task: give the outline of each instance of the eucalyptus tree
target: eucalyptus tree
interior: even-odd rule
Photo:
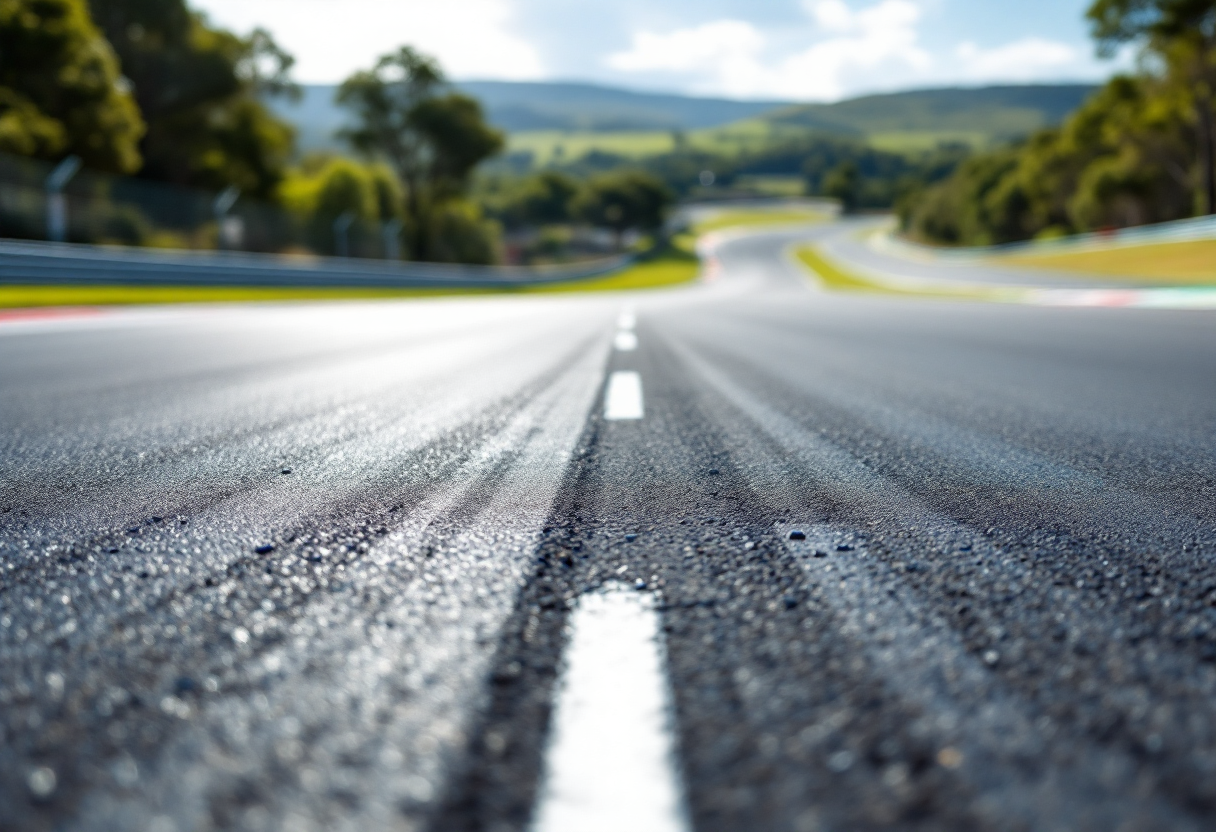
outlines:
[[[380,58],[372,69],[355,73],[340,86],[336,100],[353,112],[357,123],[342,134],[356,150],[371,158],[384,160],[394,168],[404,188],[404,221],[411,257],[421,260],[433,259],[438,253],[436,235],[441,233],[439,219],[445,205],[460,198],[467,191],[470,175],[478,163],[502,150],[504,136],[486,123],[479,101],[451,90],[437,61],[405,46]]]
[[[1128,43],[1139,46],[1147,57],[1161,64],[1167,75],[1175,74],[1193,109],[1199,154],[1199,190],[1203,213],[1216,213],[1216,0],[1096,0],[1086,12],[1101,55],[1109,56]]]
[[[128,173],[140,168],[139,142],[145,127],[128,85],[124,81],[115,54],[90,17],[84,0],[0,0],[0,151],[55,160],[73,153],[94,169]]]

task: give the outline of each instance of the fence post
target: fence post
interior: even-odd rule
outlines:
[[[228,186],[214,200],[212,206],[217,225],[217,247],[222,250],[228,248],[229,236],[240,236],[236,234],[230,234],[228,224],[228,213],[236,202],[240,195],[240,189],[235,186]]]
[[[401,260],[401,246],[400,235],[403,228],[403,222],[396,217],[382,222],[382,234],[385,260]]]
[[[350,211],[345,211],[336,218],[333,223],[333,229],[335,240],[335,254],[340,257],[349,257],[349,230],[355,219],[354,213]]]
[[[82,162],[80,156],[70,155],[61,161],[52,171],[45,181],[47,212],[47,237],[50,242],[64,243],[67,238],[67,203],[63,190],[80,169]]]

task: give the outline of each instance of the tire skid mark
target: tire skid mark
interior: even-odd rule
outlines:
[[[399,490],[402,481],[426,484],[442,478],[453,463],[459,463],[530,401],[591,350],[595,339],[583,339],[569,352],[522,387],[494,401],[482,402],[473,413],[459,413],[460,401],[415,412],[407,419],[386,414],[374,424],[343,429],[340,435],[291,444],[293,502],[303,496],[316,501],[311,514],[290,510],[286,516],[295,516],[301,528],[327,521],[334,524],[371,498]],[[226,487],[207,486],[202,493],[177,503],[160,494],[155,508],[131,518],[129,509],[118,511],[127,516],[100,521],[104,530],[65,537],[52,533],[38,548],[55,556],[61,564],[75,563],[77,567],[89,558],[139,549],[145,533],[160,531],[144,519],[148,513],[181,525],[174,535],[184,545],[199,536],[186,523],[204,522],[206,513],[221,511],[237,502],[281,501],[284,483],[278,462],[246,474]],[[31,568],[37,570],[42,559],[27,537],[24,553],[14,549],[15,523],[0,526],[6,540],[0,541],[0,552],[9,562],[9,580],[0,584],[0,593],[18,575]],[[395,449],[388,460],[370,459],[356,475],[337,473],[347,457],[359,457],[363,449],[377,446]],[[246,447],[221,449],[226,456],[265,457],[265,437],[252,437]],[[332,412],[300,427],[304,436],[317,435],[316,425],[335,419]],[[89,503],[104,508],[120,500],[94,494]],[[280,539],[294,535],[292,526],[281,521]],[[122,486],[116,484],[108,494],[122,495]],[[72,528],[89,522],[73,516]],[[183,470],[192,464],[187,460],[180,464]],[[449,426],[458,412],[457,426]],[[120,527],[104,529],[109,522]]]
[[[40,463],[35,478],[17,479],[9,469],[0,488],[0,503],[7,504],[8,525],[15,523],[17,512],[29,517],[31,496],[46,492],[50,508],[63,512],[63,490],[72,491],[76,502],[109,505],[125,490],[115,482],[115,466],[120,467],[124,480],[143,475],[179,483],[231,480],[238,490],[259,475],[276,474],[283,463],[302,465],[323,463],[341,446],[373,441],[390,447],[418,433],[420,425],[449,425],[469,396],[463,390],[480,388],[456,372],[462,361],[480,356],[471,344],[464,352],[444,353],[441,361],[414,362],[403,369],[401,363],[412,355],[397,353],[377,357],[377,372],[367,372],[368,367],[335,367],[332,378],[314,375],[307,379],[309,389],[327,389],[351,376],[379,379],[373,386],[322,397],[310,393],[306,405],[296,404],[296,396],[305,379],[278,380],[268,389],[261,388],[234,413],[228,392],[209,397],[224,407],[221,422],[234,421],[216,428],[178,438],[168,446],[147,446],[146,437],[139,437],[141,452],[124,451],[121,459],[89,459],[92,468],[103,468],[99,473],[81,466],[79,460],[57,467]],[[259,410],[250,403],[286,403],[289,412],[278,413],[249,425],[249,413]],[[198,413],[199,402],[191,400],[189,418],[179,415],[172,424],[212,424],[208,413]],[[142,418],[156,425],[167,421],[145,413]],[[262,469],[248,467],[250,458],[262,461]],[[111,435],[106,444],[127,447]],[[168,510],[158,507],[149,513],[168,514]],[[52,518],[38,517],[39,525],[44,526]]]
[[[987,666],[1001,661],[995,650],[976,658],[950,626],[925,608],[895,570],[870,553],[864,532],[845,526],[814,522],[777,527],[808,575],[813,592],[833,608],[844,636],[859,646],[896,695],[913,701],[926,715],[911,731],[939,738],[938,762],[950,769],[962,769],[982,795],[973,807],[991,828],[1027,828],[1063,832],[1151,827],[1165,823],[1173,830],[1200,830],[1198,823],[1147,792],[1138,781],[1135,759],[1081,745],[1062,754],[1050,746],[1050,722],[1038,721],[1010,696]]]
[[[298,723],[293,744],[308,736],[307,750],[324,739],[327,718],[342,726],[341,709],[302,714],[294,697],[348,689],[356,680],[339,669],[362,660],[358,671],[372,689],[390,686],[382,701],[448,698],[439,711],[394,736],[399,748],[420,737],[440,752],[401,758],[388,737],[378,737],[383,758],[370,766],[389,781],[376,786],[351,782],[344,788],[362,796],[364,822],[391,824],[394,817],[428,812],[450,753],[441,748],[458,741],[473,685],[438,685],[439,679],[473,679],[503,615],[500,598],[514,598],[522,567],[561,475],[575,432],[580,429],[605,345],[592,338],[500,408],[505,409],[473,433],[450,437],[445,457],[436,446],[418,452],[431,462],[421,491],[379,499],[383,512],[358,511],[360,498],[351,497],[351,507],[301,521],[269,558],[242,557],[218,579],[181,584],[152,604],[134,600],[116,623],[104,625],[127,667],[110,673],[135,691],[173,691],[175,669],[156,657],[161,648],[122,638],[154,620],[173,621],[197,686],[169,697],[170,713],[149,715],[146,694],[106,706],[117,721],[140,724],[157,738],[152,745],[129,743],[146,762],[155,758],[137,797],[98,785],[97,766],[134,764],[104,735],[72,739],[80,766],[62,771],[60,793],[71,804],[82,798],[79,828],[138,828],[159,816],[178,817],[177,828],[242,827],[240,792],[254,764],[276,764],[274,732],[266,732],[265,690],[275,711]],[[222,626],[242,654],[239,666],[223,665],[225,646],[217,643],[206,620],[181,620],[183,606],[204,599],[230,623]],[[77,635],[77,658],[58,653],[43,659],[65,670],[72,699],[87,710],[108,693],[73,678],[86,646]],[[201,762],[198,751],[234,727],[257,742],[233,759],[230,738],[213,747],[210,761]],[[289,794],[302,806],[310,800],[289,788],[256,795],[253,802],[286,812]],[[400,681],[386,682],[384,651],[394,641],[401,647],[388,653],[401,668]],[[283,688],[283,678],[306,680],[300,692]],[[175,729],[175,708],[189,714],[192,720]],[[86,639],[88,652],[105,651],[104,640]],[[209,672],[218,692],[202,689],[201,677]],[[307,766],[294,788],[311,789]],[[381,704],[382,718],[394,719],[399,709]],[[310,636],[306,646],[295,631],[303,623]],[[356,547],[343,552],[335,543],[344,538]],[[330,817],[334,829],[349,825],[344,818]],[[406,646],[422,635],[426,650]],[[210,737],[198,723],[214,727]],[[335,676],[328,687],[319,678]]]
[[[837,504],[840,515],[857,517],[902,545],[923,545],[927,561],[935,556],[965,560],[980,567],[979,577],[996,588],[999,605],[973,603],[975,573],[949,591],[968,618],[965,647],[974,657],[993,649],[1003,654],[993,676],[1018,666],[1016,634],[1061,653],[1059,660],[1069,675],[1033,681],[1028,689],[1023,679],[1010,679],[1029,703],[1038,703],[1045,687],[1068,683],[1074,698],[1080,685],[1086,699],[1100,700],[1104,709],[1118,714],[1118,730],[1081,722],[1087,742],[1111,755],[1132,760],[1134,776],[1121,791],[1139,795],[1140,781],[1149,782],[1157,793],[1169,794],[1183,804],[1206,806],[1214,799],[1210,774],[1216,767],[1216,740],[1213,736],[1212,702],[1216,700],[1216,672],[1154,642],[1128,638],[1137,628],[1120,611],[1090,600],[1082,590],[1070,585],[1041,586],[1032,566],[1025,565],[986,534],[940,514],[839,447],[764,404],[685,346],[672,344],[687,366],[706,381],[731,409],[742,414],[782,451],[772,465],[754,464],[748,471],[755,487],[764,494],[805,492],[808,472]],[[900,573],[904,584],[919,597],[918,580],[928,567],[922,562],[887,554],[879,536],[870,547]],[[1011,613],[1028,603],[1052,620],[1055,632],[1067,634],[1045,645],[1039,633]],[[1162,736],[1171,736],[1169,777],[1156,778],[1136,765],[1163,753]],[[1077,715],[1054,706],[1036,718],[1065,723]],[[1144,706],[1158,696],[1168,696],[1174,705],[1156,709]],[[1115,656],[1114,681],[1101,661],[1104,655]],[[1080,648],[1063,653],[1074,645],[1088,645],[1083,655]],[[785,471],[775,483],[773,471]],[[1084,674],[1093,674],[1091,683],[1084,683]]]

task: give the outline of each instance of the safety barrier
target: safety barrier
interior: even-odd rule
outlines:
[[[574,264],[539,267],[475,266],[308,256],[288,256],[229,252],[169,251],[21,241],[0,241],[0,285],[179,285],[202,286],[383,287],[507,287],[579,281],[609,274],[633,262],[634,255],[623,255]]]

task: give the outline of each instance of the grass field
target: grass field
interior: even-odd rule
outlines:
[[[637,159],[669,152],[675,149],[675,137],[671,131],[588,132],[548,130],[513,132],[508,138],[509,151],[531,151],[535,165],[542,166],[555,162],[570,162],[596,151]],[[715,128],[688,131],[683,138],[689,148],[731,156],[744,152],[759,152],[778,144],[807,136],[812,132],[804,127],[751,119]],[[897,153],[915,153],[931,150],[943,143],[962,143],[981,149],[991,144],[991,137],[979,131],[890,131],[858,136],[877,149]]]
[[[556,162],[567,162],[574,161],[594,151],[598,151],[631,158],[638,158],[670,152],[674,147],[674,138],[670,132],[604,132],[525,131],[511,134],[508,138],[508,150],[512,152],[525,151],[533,153],[533,163],[537,166],[544,166]]]
[[[962,131],[898,131],[873,133],[866,137],[869,145],[879,150],[895,153],[913,153],[933,150],[943,144],[965,144],[980,151],[991,144],[991,137],[983,133]]]
[[[795,175],[742,175],[736,177],[734,181],[734,187],[754,192],[765,196],[784,197],[800,197],[806,195],[806,181],[804,177]]]
[[[638,131],[606,132],[541,130],[510,133],[508,140],[508,151],[526,151],[533,154],[533,164],[542,166],[557,162],[571,162],[595,151],[637,159],[670,152],[675,149],[676,138],[672,131]],[[716,128],[688,131],[682,136],[689,148],[729,155],[750,151],[761,151],[782,141],[807,135],[808,131],[803,127],[775,124],[759,120],[747,120]]]
[[[1072,252],[1008,255],[998,258],[1002,264],[1052,269],[1131,279],[1190,284],[1216,284],[1216,240],[1200,240]]]

